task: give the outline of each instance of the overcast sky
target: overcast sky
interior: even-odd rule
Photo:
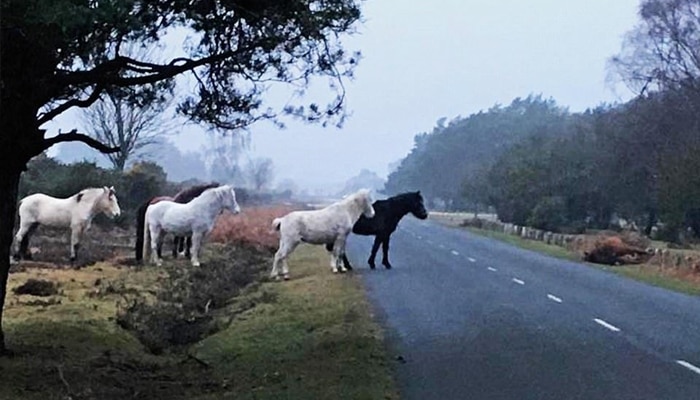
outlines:
[[[346,84],[348,110],[353,114],[341,130],[290,122],[284,131],[265,123],[250,128],[252,156],[270,157],[274,161],[276,182],[289,177],[303,186],[315,188],[329,187],[356,175],[364,168],[374,171],[384,178],[388,172],[388,165],[404,157],[412,148],[414,135],[432,129],[438,119],[469,115],[532,93],[554,98],[558,104],[576,112],[607,102],[627,101],[631,94],[620,84],[615,90],[607,80],[606,61],[619,51],[623,35],[636,24],[639,0],[433,0],[366,0],[363,9],[365,22],[358,26],[359,33],[344,40],[347,50],[360,50],[363,55],[354,80]],[[185,126],[175,143],[184,150],[197,150],[204,142],[202,131],[192,126]]]
[[[281,131],[268,125],[251,128],[253,152],[274,159],[277,179],[290,177],[301,183],[316,186],[342,181],[366,168],[386,176],[389,164],[404,157],[411,150],[415,134],[432,130],[438,118],[466,116],[500,103],[507,104],[516,97],[538,92],[577,112],[604,102],[626,101],[631,95],[622,85],[615,89],[607,82],[606,60],[619,51],[623,35],[637,23],[638,0],[468,0],[402,1],[367,0],[363,9],[366,22],[359,26],[360,33],[346,40],[348,49],[359,49],[363,55],[354,80],[347,85],[347,107],[353,114],[342,129],[293,124]]]

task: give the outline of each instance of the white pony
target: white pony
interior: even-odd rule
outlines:
[[[368,189],[362,189],[357,192],[320,210],[302,211],[293,211],[282,217],[274,219],[272,225],[274,229],[280,231],[280,241],[279,248],[274,257],[273,266],[271,273],[272,278],[279,279],[279,263],[283,264],[281,272],[285,280],[290,279],[286,259],[300,243],[321,244],[333,244],[333,250],[331,254],[331,268],[334,273],[339,271],[344,272],[346,269],[342,263],[342,257],[345,251],[345,242],[355,223],[362,215],[371,219],[375,214],[372,204],[372,198]]]
[[[214,188],[208,189],[188,203],[182,204],[171,201],[164,200],[148,206],[145,216],[144,243],[143,254],[146,258],[150,234],[150,244],[152,255],[152,262],[159,266],[163,265],[162,260],[158,255],[157,248],[162,242],[166,232],[172,233],[178,236],[192,236],[191,261],[192,265],[196,267],[200,266],[198,255],[203,238],[213,229],[216,217],[226,208],[234,214],[240,213],[240,208],[236,201],[235,191],[229,184]]]
[[[28,249],[29,239],[40,225],[58,227],[71,226],[71,262],[76,259],[81,237],[90,227],[93,218],[100,212],[109,217],[116,217],[120,215],[120,207],[113,187],[104,187],[102,188],[87,188],[72,196],[64,199],[52,197],[41,193],[34,194],[24,197],[19,204],[19,229],[15,237],[17,247],[14,258],[31,258]]]

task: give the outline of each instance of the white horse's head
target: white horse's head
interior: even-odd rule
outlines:
[[[225,185],[217,189],[220,189],[223,195],[222,197],[223,203],[222,202],[223,207],[227,209],[233,213],[233,214],[237,214],[241,212],[240,207],[237,202],[234,188],[230,185]]]
[[[368,189],[360,189],[354,196],[357,203],[362,211],[362,215],[368,218],[373,218],[375,215],[375,211],[372,205],[373,201],[370,190]]]
[[[104,193],[101,194],[96,204],[96,211],[101,212],[107,216],[114,218],[119,216],[121,212],[116,195],[114,187],[108,187],[104,186],[103,189]]]

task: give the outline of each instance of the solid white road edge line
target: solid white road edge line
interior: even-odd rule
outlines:
[[[698,374],[700,374],[700,368],[686,361],[682,360],[677,360],[676,363]]]
[[[594,321],[599,324],[610,330],[615,332],[619,332],[621,330],[620,329],[612,325],[601,319],[595,318]]]

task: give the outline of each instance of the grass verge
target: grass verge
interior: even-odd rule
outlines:
[[[231,310],[228,328],[187,348],[157,356],[148,353],[132,334],[118,327],[114,320],[119,293],[97,291],[106,287],[147,291],[163,277],[155,268],[125,268],[103,263],[79,270],[28,269],[11,275],[10,287],[19,286],[30,278],[47,279],[59,283],[59,293],[50,299],[19,296],[9,290],[5,321],[8,344],[17,353],[12,357],[0,359],[0,399],[26,400],[43,399],[199,399],[397,399],[398,395],[392,378],[380,328],[373,321],[359,279],[350,275],[333,275],[327,266],[327,256],[321,247],[301,246],[290,260],[291,281],[255,284],[226,306]]]
[[[691,295],[700,296],[700,281],[694,277],[684,275],[675,270],[660,270],[658,266],[642,264],[638,265],[614,266],[603,265],[583,262],[578,254],[556,245],[550,245],[543,242],[525,239],[518,236],[475,228],[467,227],[466,229],[473,233],[505,242],[524,249],[535,251],[558,258],[583,263],[592,267],[611,272],[639,281],[667,289]]]

